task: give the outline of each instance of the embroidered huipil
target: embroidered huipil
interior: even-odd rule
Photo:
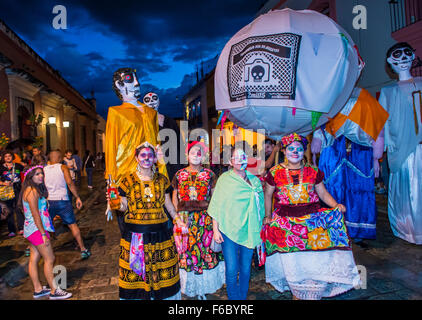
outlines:
[[[300,185],[300,169],[294,170],[288,170],[289,177],[288,178],[286,169],[280,164],[270,169],[266,177],[266,182],[270,185],[276,187],[274,194],[274,208],[276,213],[280,216],[286,216],[297,217],[318,211],[320,209],[319,198],[315,190],[315,186],[323,181],[324,175],[322,171],[315,167],[307,164],[303,169],[303,178],[302,185]],[[289,185],[289,179],[291,180],[293,185]]]

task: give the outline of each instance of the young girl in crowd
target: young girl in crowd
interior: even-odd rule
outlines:
[[[44,183],[44,178],[43,167],[39,165],[28,168],[26,172],[21,194],[18,203],[23,209],[25,217],[24,228],[24,236],[30,243],[30,254],[28,270],[34,289],[33,298],[39,298],[48,295],[50,299],[55,300],[71,298],[72,294],[61,289],[55,285],[53,271],[53,267],[55,258],[50,241],[50,237],[48,232],[54,232],[54,228],[47,209],[47,201],[48,193]],[[38,263],[41,257],[44,259],[44,274],[50,288],[41,285],[38,274]]]

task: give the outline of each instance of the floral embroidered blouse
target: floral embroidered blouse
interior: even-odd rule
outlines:
[[[51,218],[49,215],[47,207],[47,199],[43,197],[38,199],[38,209],[44,229],[50,232],[55,232]],[[34,221],[28,202],[24,201],[23,202],[24,214],[25,218],[24,227],[24,237],[27,238],[35,232],[39,231]]]
[[[178,193],[178,199],[179,201],[177,211],[198,211],[207,209],[211,196],[211,190],[215,187],[216,181],[216,176],[214,172],[203,167],[199,172],[191,172],[185,168],[178,171],[175,175],[172,182],[173,187]]]
[[[270,169],[266,177],[266,182],[270,185],[276,187],[274,194],[274,208],[277,214],[281,216],[291,216],[296,217],[301,216],[318,211],[321,208],[318,195],[315,189],[315,186],[323,181],[324,177],[324,173],[316,167],[306,164],[303,168],[302,184],[300,181],[301,169],[290,169],[286,170],[282,164],[279,164]]]

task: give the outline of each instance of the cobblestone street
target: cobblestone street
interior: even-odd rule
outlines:
[[[81,197],[84,202],[83,210],[76,213],[77,221],[86,244],[93,254],[88,260],[82,261],[70,231],[59,222],[56,222],[56,235],[52,240],[56,257],[56,265],[64,265],[67,271],[67,290],[73,293],[72,299],[77,300],[118,299],[118,259],[120,234],[116,218],[107,223],[104,215],[106,204],[104,195],[105,189],[101,174],[97,172],[94,177],[94,190],[86,189],[86,180],[82,180]],[[368,249],[353,245],[356,263],[366,268],[367,288],[355,290],[328,300],[346,300],[365,299],[383,300],[387,299],[402,300],[422,300],[422,247],[407,243],[393,236],[389,225],[386,207],[386,197],[377,194],[378,211],[377,240],[367,241]],[[27,242],[21,235],[8,240],[6,224],[2,221],[0,228],[0,299],[17,300],[32,299],[33,288],[30,279],[26,273],[28,261],[24,254]],[[252,273],[248,300],[282,300],[291,299],[291,293],[279,293],[270,285],[265,283],[265,271],[252,268]],[[214,294],[206,296],[209,300],[226,300],[227,296],[224,287]],[[41,281],[46,284],[40,268]]]

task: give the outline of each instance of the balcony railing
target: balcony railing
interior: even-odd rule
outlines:
[[[393,33],[399,30],[415,23],[422,20],[422,1],[418,0],[389,0],[390,8],[390,16],[392,32]]]

